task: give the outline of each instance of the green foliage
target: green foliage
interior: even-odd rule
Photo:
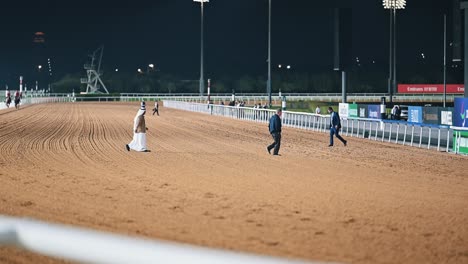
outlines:
[[[103,80],[110,93],[199,93],[199,79],[188,80],[182,77],[158,71],[139,73],[129,73],[109,71],[103,75]],[[329,71],[310,73],[277,70],[272,72],[272,92],[276,93],[280,91],[284,93],[341,93],[341,72]],[[266,93],[266,76],[243,75],[237,77],[227,74],[219,76],[212,76],[211,93],[231,93],[234,89],[235,93]],[[366,70],[359,67],[355,67],[347,72],[348,83],[347,91],[351,93],[387,93],[387,74],[382,71],[374,70]],[[86,90],[86,85],[80,83],[80,78],[85,76],[81,73],[67,75],[52,84],[52,92],[70,92],[74,89],[76,93]],[[415,83],[435,83],[439,82],[437,73],[432,74],[432,78],[422,77],[426,75],[415,73],[402,76],[400,82]],[[456,82],[456,78],[449,74],[448,79]]]
[[[71,93],[74,89],[75,93],[79,93],[81,90],[80,75],[78,74],[68,74],[56,82],[52,83],[51,86],[51,92],[58,93]]]

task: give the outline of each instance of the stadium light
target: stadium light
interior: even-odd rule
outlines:
[[[204,34],[203,27],[204,22],[203,17],[204,19],[203,11],[203,7],[205,2],[209,2],[209,0],[193,0],[194,2],[198,2],[200,3],[201,11],[201,49],[200,69],[200,73],[199,90],[200,96],[203,96],[204,88],[204,78],[203,74],[204,74],[203,64],[204,57],[203,52],[204,54],[203,37]]]
[[[383,5],[385,9],[405,9],[406,1],[407,0],[383,0]]]
[[[390,102],[393,102],[393,91],[397,91],[396,72],[396,9],[405,9],[406,4],[406,0],[383,0],[384,9],[390,9],[390,34],[389,43],[390,41],[389,48],[389,70],[388,87],[388,91],[390,98]]]

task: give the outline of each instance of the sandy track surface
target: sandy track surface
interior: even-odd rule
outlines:
[[[176,241],[212,247],[294,258],[352,263],[468,263],[468,157],[348,137],[348,148],[340,144],[328,149],[328,134],[285,128],[279,157],[269,156],[265,146],[272,142],[265,125],[162,108],[160,117],[147,115],[149,153],[126,152],[124,145],[131,140],[133,120],[139,104],[111,103],[71,103],[27,106],[19,110],[0,111],[0,214],[31,217],[47,221],[75,225],[124,234]],[[11,248],[0,248],[0,263],[60,263],[62,262]]]

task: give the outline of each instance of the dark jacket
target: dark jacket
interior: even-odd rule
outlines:
[[[280,117],[276,114],[272,116],[269,121],[269,132],[272,133],[281,133],[281,128],[282,126]]]
[[[331,114],[330,127],[333,127],[338,126],[338,128],[341,128],[341,123],[339,115],[337,112],[332,112]]]

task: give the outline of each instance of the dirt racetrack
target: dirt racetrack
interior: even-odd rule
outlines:
[[[348,148],[338,144],[332,148],[328,148],[328,134],[284,128],[280,156],[270,156],[265,148],[271,141],[266,125],[162,108],[160,116],[152,116],[149,108],[146,118],[149,153],[126,152],[125,144],[131,141],[133,120],[139,103],[69,103],[27,106],[17,111],[12,109],[0,111],[0,214],[34,218],[51,222],[69,224],[124,234],[190,243],[198,245],[293,258],[350,263],[468,263],[468,157],[348,137]],[[0,247],[0,263],[59,263],[63,262],[17,249]]]

